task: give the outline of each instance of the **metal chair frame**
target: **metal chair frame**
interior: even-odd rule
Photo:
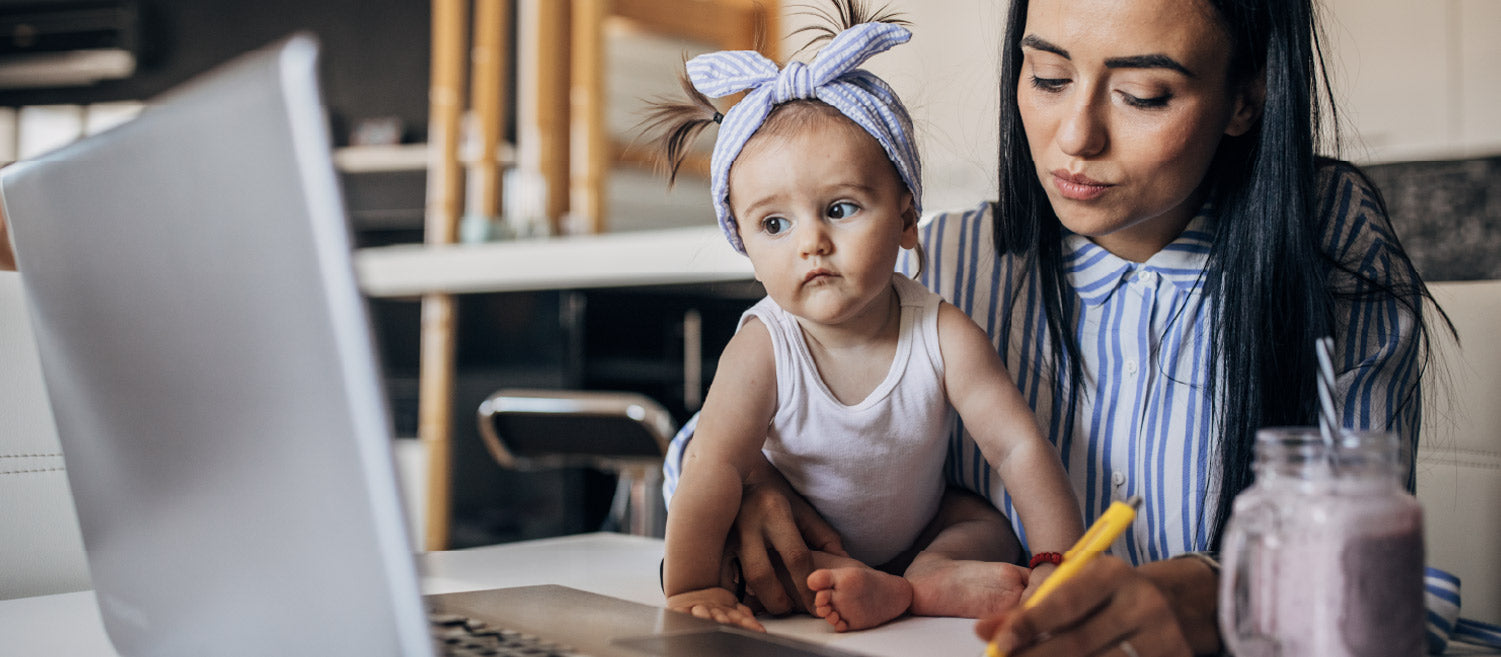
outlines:
[[[501,389],[479,404],[477,415],[480,434],[488,450],[501,466],[512,469],[527,470],[572,467],[589,467],[617,474],[619,479],[610,514],[614,526],[630,534],[661,537],[665,525],[665,515],[660,496],[662,458],[675,431],[670,414],[657,402],[641,394],[625,392],[578,391],[524,389]],[[520,453],[495,426],[503,415],[545,417],[595,418],[630,421],[643,428],[654,442],[655,454],[649,457],[623,450],[619,453]]]

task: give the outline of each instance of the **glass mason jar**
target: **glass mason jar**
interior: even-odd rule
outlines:
[[[1236,497],[1223,544],[1219,623],[1227,648],[1238,657],[1416,657],[1424,653],[1424,554],[1421,509],[1416,499],[1403,488],[1407,469],[1393,433],[1341,431],[1331,445],[1312,427],[1261,429],[1255,446],[1254,483]]]

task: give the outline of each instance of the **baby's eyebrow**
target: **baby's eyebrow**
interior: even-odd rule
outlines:
[[[762,212],[762,208],[771,206],[775,203],[775,199],[771,198],[764,198],[748,204],[739,211],[735,213],[737,217],[741,215],[748,216],[754,216]]]
[[[877,189],[875,186],[861,182],[850,181],[833,184],[826,187],[826,190],[833,192],[850,190],[869,193]]]

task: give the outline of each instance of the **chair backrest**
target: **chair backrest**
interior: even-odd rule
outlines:
[[[1457,327],[1460,345],[1445,333],[1435,331],[1432,376],[1425,377],[1422,433],[1417,462],[1417,491],[1425,512],[1428,564],[1457,574],[1462,580],[1461,616],[1501,624],[1501,566],[1496,561],[1501,552],[1501,516],[1495,512],[1501,499],[1501,342],[1496,339],[1501,325],[1501,280],[1431,283],[1432,294]]]
[[[616,471],[623,465],[643,463],[658,467],[674,431],[669,413],[651,398],[636,393],[620,392],[501,389],[481,403],[478,414],[480,432],[489,450],[502,466],[512,468],[587,466]]]
[[[4,509],[0,517],[0,600],[82,590],[92,587],[68,482],[18,273],[0,271],[0,502]]]

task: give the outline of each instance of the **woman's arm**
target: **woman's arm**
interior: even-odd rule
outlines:
[[[1332,163],[1321,170],[1320,190],[1326,200],[1321,217],[1323,249],[1335,264],[1328,283],[1335,305],[1335,347],[1333,355],[1337,374],[1335,392],[1341,425],[1361,429],[1391,430],[1399,437],[1410,473],[1415,453],[1422,410],[1420,378],[1426,370],[1428,328],[1422,311],[1427,292],[1411,262],[1401,247],[1378,193],[1358,170],[1345,163]]]

